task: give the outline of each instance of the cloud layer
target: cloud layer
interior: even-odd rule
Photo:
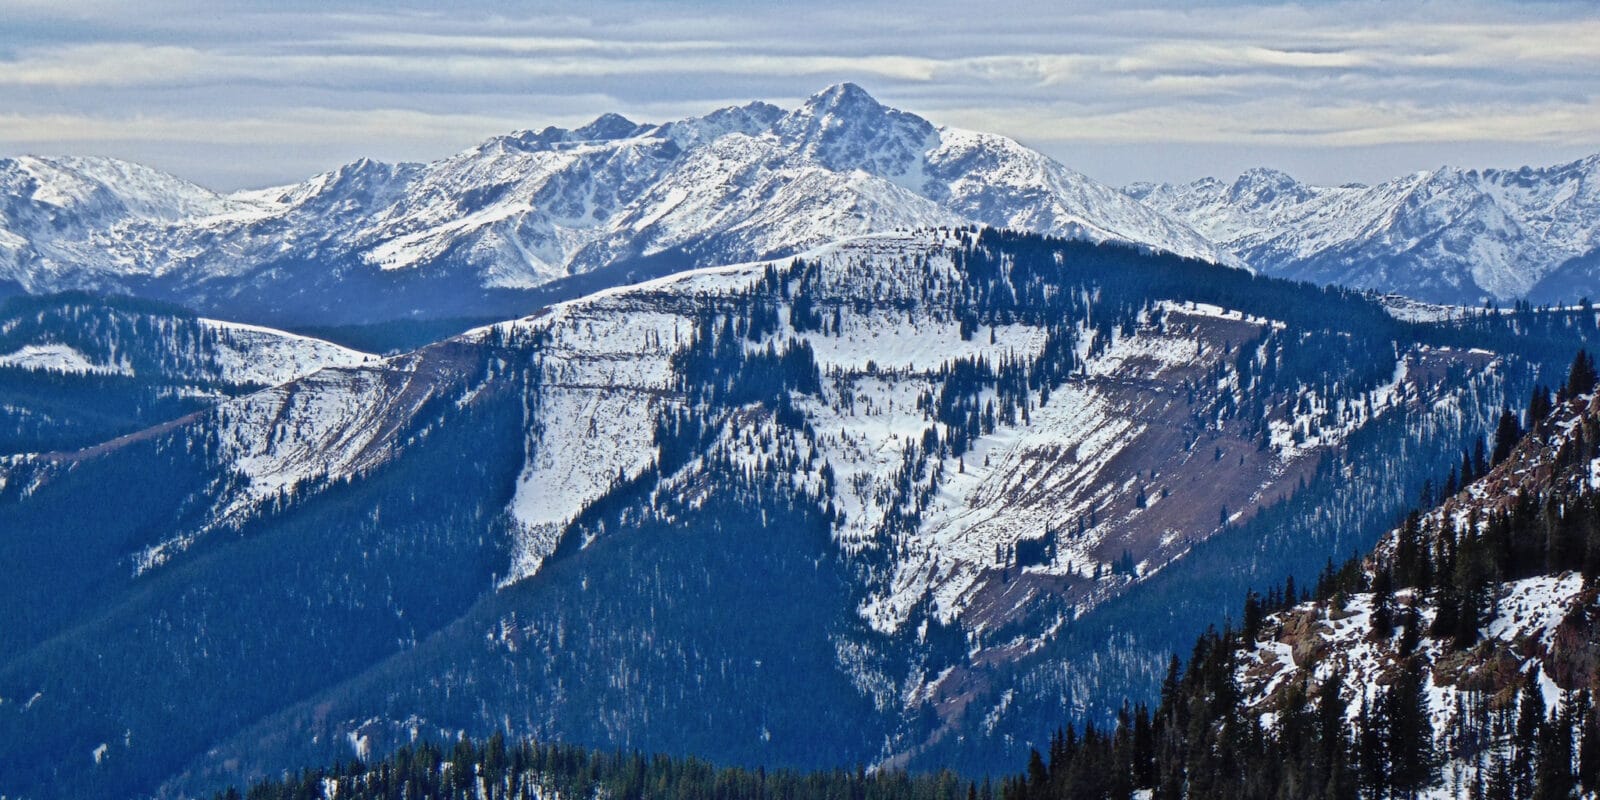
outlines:
[[[611,109],[642,120],[675,118],[757,98],[788,105],[831,82],[855,80],[886,101],[943,123],[1007,133],[1108,181],[1185,179],[1270,163],[1320,181],[1370,180],[1446,162],[1472,166],[1551,162],[1600,150],[1600,13],[1592,4],[1335,2],[1304,6],[1225,2],[1157,6],[1024,2],[999,12],[988,4],[935,0],[915,15],[888,3],[758,4],[725,0],[544,4],[542,9],[487,3],[440,7],[317,3],[231,4],[176,2],[71,4],[0,0],[9,35],[0,44],[0,152],[95,153],[135,158],[223,189],[293,180],[352,158],[431,159],[512,129],[578,124]]]

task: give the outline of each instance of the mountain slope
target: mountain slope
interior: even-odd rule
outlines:
[[[1600,203],[1600,155],[1545,168],[1463,170],[1447,167],[1402,177],[1373,186],[1318,187],[1302,184],[1284,173],[1263,169],[1247,171],[1231,184],[1208,178],[1187,185],[1143,184],[1127,187],[1131,196],[1175,216],[1255,268],[1274,275],[1402,294],[1429,301],[1475,305],[1488,298],[1504,302],[1532,295],[1538,299],[1571,302],[1596,289],[1567,263],[1600,247],[1600,225],[1595,222]]]
[[[1593,579],[1600,571],[1600,505],[1596,497],[1600,428],[1594,361],[1580,350],[1561,393],[1535,389],[1526,416],[1531,428],[1523,438],[1516,415],[1504,410],[1489,451],[1477,444],[1446,480],[1444,502],[1425,513],[1415,510],[1365,558],[1325,567],[1313,591],[1302,594],[1291,580],[1262,594],[1248,593],[1240,626],[1212,627],[1194,641],[1187,664],[1172,655],[1156,705],[1123,704],[1113,730],[1069,726],[1031,754],[1026,772],[1003,786],[1007,797],[1113,797],[1274,798],[1285,797],[1588,797],[1600,788],[1600,714],[1593,701],[1600,662],[1595,643],[1596,595]],[[1435,501],[1431,488],[1422,495],[1424,510]]]
[[[1348,699],[1408,671],[1418,673],[1426,693],[1421,705],[1441,769],[1432,782],[1441,796],[1464,792],[1469,784],[1510,780],[1527,790],[1544,770],[1537,762],[1560,757],[1489,721],[1492,714],[1521,717],[1515,729],[1566,724],[1568,748],[1575,733],[1591,747],[1598,741],[1589,718],[1575,731],[1588,703],[1578,692],[1593,692],[1600,677],[1594,643],[1596,548],[1596,443],[1600,441],[1600,413],[1591,372],[1544,417],[1533,416],[1529,433],[1497,466],[1428,513],[1414,516],[1387,536],[1362,566],[1361,584],[1348,595],[1292,608],[1270,618],[1240,660],[1241,685],[1248,703],[1264,712],[1281,708],[1290,687],[1309,681],[1336,681]],[[1582,765],[1592,786],[1597,763]],[[1529,712],[1529,693],[1537,695],[1537,711]]]
[[[79,448],[99,443],[265,387],[281,384],[328,366],[353,366],[376,358],[322,341],[264,328],[200,318],[185,310],[142,301],[71,294],[12,299],[0,306],[0,455]]]
[[[1229,258],[1187,227],[1006,138],[936,126],[914,115],[884,107],[854,84],[840,84],[786,113],[759,103],[661,125],[640,125],[611,114],[579,129],[513,133],[431,164],[385,164],[363,160],[292,186],[223,196],[135,165],[103,159],[15,159],[0,161],[0,283],[31,293],[76,289],[113,290],[183,303],[220,316],[281,324],[345,324],[404,318],[523,314],[543,303],[666,272],[794,253],[851,235],[902,228],[975,222],[1098,241],[1124,241],[1182,255],[1225,261]],[[563,289],[561,281],[595,275]]]
[[[1352,521],[1388,513],[1386,487],[1480,428],[1531,363],[1427,340],[1442,330],[1401,324],[1363,296],[1279,282],[1168,256],[997,232],[935,231],[869,237],[774,262],[704,270],[601,293],[380,362],[316,373],[91,452],[11,459],[0,499],[0,563],[28,565],[6,581],[1,603],[30,610],[0,637],[0,727],[18,771],[6,791],[95,795],[202,787],[366,746],[380,752],[418,730],[507,728],[600,745],[688,751],[749,763],[817,765],[873,761],[973,740],[1061,703],[1018,693],[1027,670],[1107,609],[1178,570],[1211,539],[1231,540],[1275,521],[1274,503],[1340,485]],[[1358,458],[1384,469],[1346,474],[1328,469]],[[1025,737],[995,746],[1008,760]]]

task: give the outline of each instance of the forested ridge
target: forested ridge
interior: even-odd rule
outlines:
[[[1593,358],[1580,352],[1560,389],[1537,388],[1530,400],[1526,438],[1514,413],[1503,414],[1491,447],[1475,447],[1443,481],[1443,513],[1413,512],[1373,555],[1326,568],[1307,597],[1298,595],[1294,583],[1247,596],[1240,623],[1209,631],[1196,642],[1185,665],[1174,655],[1156,707],[1126,707],[1111,731],[1064,728],[1004,790],[1008,799],[1123,798],[1142,788],[1156,798],[1399,798],[1427,793],[1500,799],[1586,797],[1600,790],[1600,714],[1595,707],[1595,665],[1580,656],[1593,648],[1595,581],[1600,575],[1600,498],[1587,474],[1600,448],[1594,402],[1596,375]],[[1259,653],[1304,618],[1355,616],[1367,620],[1360,637],[1384,655],[1381,672],[1353,677],[1324,667],[1325,651],[1296,664],[1283,684],[1265,697],[1240,684]],[[1491,633],[1491,624],[1527,610],[1502,610],[1518,580],[1581,575],[1581,592],[1556,599],[1557,635],[1587,639],[1578,657],[1559,643],[1546,649]],[[1459,686],[1455,708],[1441,717],[1428,695],[1444,683]],[[1422,499],[1430,504],[1436,496],[1430,485]]]
[[[614,800],[750,800],[996,800],[998,788],[988,782],[976,784],[948,772],[914,775],[899,771],[834,770],[830,771],[775,770],[717,767],[703,760],[595,750],[529,740],[510,742],[497,733],[481,743],[467,739],[441,744],[426,741],[402,747],[386,759],[368,764],[353,760],[323,769],[310,769],[252,786],[242,794],[234,788],[217,793],[214,800],[316,800],[336,798],[352,800],[548,800],[555,798],[610,798]]]
[[[440,741],[491,735],[802,770],[882,760],[976,776],[1017,765],[1059,725],[1113,722],[1122,697],[1154,704],[1168,655],[1232,608],[1250,583],[1313,575],[1327,556],[1366,548],[1404,514],[1427,475],[1439,486],[1512,399],[1561,369],[1597,329],[1583,310],[1487,309],[1438,324],[1397,321],[1370,295],[1275,280],[1171,256],[987,230],[948,229],[873,239],[784,263],[714,271],[595,297],[389,359],[294,381],[78,461],[20,461],[0,498],[0,525],[20,532],[0,544],[23,569],[0,588],[27,615],[1,634],[0,690],[5,792],[47,797],[197,794],[361,752],[381,758],[419,735]],[[1034,437],[999,485],[1006,511],[1026,510],[965,553],[945,550],[950,478],[985,471],[1015,436]],[[556,522],[536,540],[514,515],[522,486],[563,486],[581,471],[528,473],[575,462],[593,470],[597,494],[570,509],[534,494]],[[957,573],[982,587],[952,610],[918,576]],[[1112,436],[1100,468],[1091,448],[1056,446],[1129,420],[1155,433]],[[516,581],[521,555],[543,541],[537,575]],[[1038,477],[1067,485],[1056,494],[1024,494]],[[324,474],[316,465],[349,456],[347,466]],[[342,434],[382,429],[371,441]]]

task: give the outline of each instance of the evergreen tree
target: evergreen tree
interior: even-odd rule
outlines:
[[[1536,430],[1550,415],[1553,409],[1550,397],[1551,392],[1549,387],[1540,385],[1534,388],[1531,394],[1527,414],[1527,424],[1529,430]]]
[[[1516,444],[1521,440],[1523,432],[1514,413],[1507,407],[1502,412],[1499,418],[1494,435],[1494,443],[1491,460],[1493,465],[1497,465],[1509,457]]]
[[[1586,792],[1600,791],[1600,714],[1597,715],[1596,706],[1588,689],[1582,689],[1576,699],[1574,712],[1578,723],[1577,779],[1582,789]]]
[[[1538,669],[1534,668],[1526,675],[1519,699],[1513,741],[1514,759],[1511,765],[1513,783],[1517,797],[1530,797],[1533,787],[1533,767],[1540,755],[1538,748],[1540,728],[1545,724],[1546,706],[1538,679]]]
[[[1388,726],[1383,713],[1382,703],[1372,703],[1363,695],[1356,719],[1356,744],[1358,768],[1358,781],[1362,794],[1369,797],[1381,797],[1387,794],[1389,783],[1389,758],[1386,737]]]
[[[1539,734],[1539,759],[1536,766],[1533,799],[1538,800],[1563,800],[1572,796],[1576,783],[1573,771],[1573,704],[1568,701],[1554,717],[1541,724]]]
[[[1573,360],[1562,395],[1563,400],[1591,393],[1595,388],[1597,377],[1595,362],[1586,350],[1580,349]]]
[[[1351,742],[1347,732],[1347,705],[1340,693],[1342,683],[1339,676],[1333,675],[1324,681],[1318,689],[1315,777],[1312,785],[1322,788],[1319,796],[1332,799],[1355,798],[1357,790],[1353,772],[1350,768],[1351,754]]]
[[[1381,641],[1387,641],[1393,633],[1393,581],[1389,569],[1379,569],[1373,579],[1372,592],[1371,634],[1374,639]]]
[[[1421,657],[1414,655],[1403,662],[1401,671],[1384,695],[1380,704],[1384,710],[1388,728],[1385,738],[1389,760],[1389,785],[1398,796],[1413,798],[1436,779],[1439,766],[1425,682],[1426,678]]]

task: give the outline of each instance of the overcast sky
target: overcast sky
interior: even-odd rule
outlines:
[[[431,160],[509,130],[579,124],[610,110],[640,121],[665,121],[759,98],[789,107],[830,83],[854,80],[884,102],[945,124],[1004,133],[1109,183],[1230,176],[1251,165],[1273,165],[1315,182],[1373,181],[1446,163],[1466,167],[1556,163],[1600,151],[1600,11],[1595,3],[1340,2],[1288,5],[1230,2],[1155,4],[1048,2],[924,2],[919,13],[868,1],[763,4],[713,0],[403,6],[381,3],[0,0],[0,154],[101,154],[139,160],[220,190],[292,182],[361,156],[390,160]]]

